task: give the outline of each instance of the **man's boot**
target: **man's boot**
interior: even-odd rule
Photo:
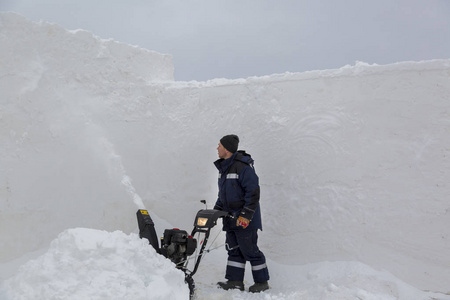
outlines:
[[[218,282],[217,285],[221,288],[225,290],[233,289],[237,289],[239,290],[244,291],[244,285],[243,281],[229,281],[231,280],[224,282]]]
[[[255,283],[255,284],[249,287],[249,292],[256,293],[258,293],[266,290],[270,288],[269,287],[267,280],[266,282],[259,283]]]

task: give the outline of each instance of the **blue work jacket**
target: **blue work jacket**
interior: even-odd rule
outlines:
[[[215,205],[215,209],[223,210],[231,213],[235,218],[223,218],[223,230],[245,230],[241,227],[236,226],[236,220],[240,214],[251,221],[249,225],[246,229],[262,229],[262,225],[259,200],[260,200],[260,194],[259,179],[255,172],[253,165],[253,160],[250,155],[243,151],[237,151],[228,159],[220,159],[214,162],[215,165],[219,171],[218,186],[219,187],[218,198]]]

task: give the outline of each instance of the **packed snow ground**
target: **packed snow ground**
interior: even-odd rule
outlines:
[[[387,66],[368,66],[362,63],[340,69],[234,80],[217,79],[207,82],[174,82],[170,56],[94,37],[84,30],[69,32],[54,24],[30,22],[15,14],[0,13],[0,89],[1,176],[0,197],[1,279],[0,299],[188,299],[188,292],[182,274],[137,236],[135,213],[138,208],[148,208],[156,224],[158,235],[166,228],[177,227],[190,231],[196,211],[202,208],[199,199],[206,199],[211,207],[217,194],[215,161],[217,140],[226,133],[237,133],[242,139],[241,147],[253,155],[262,186],[263,231],[260,235],[260,244],[268,259],[271,290],[261,294],[218,290],[214,284],[223,278],[227,254],[222,246],[206,255],[196,276],[197,299],[327,299],[400,300],[450,299],[448,292],[450,236],[448,194],[450,146],[449,131],[450,62],[446,60],[403,63]],[[221,246],[224,235],[220,235],[211,247]],[[253,284],[250,274],[246,274],[246,286]]]
[[[134,233],[127,235],[120,231],[111,232],[82,228],[64,230],[52,243],[49,249],[41,256],[24,264],[14,276],[2,283],[1,299],[118,299],[189,299],[189,290],[184,281],[184,274],[176,269],[172,263],[156,253],[146,240],[142,240]],[[351,299],[368,300],[418,299],[450,299],[450,297],[441,294],[422,292],[411,286],[406,284],[385,271],[376,270],[359,262],[325,262],[298,266],[278,264],[269,260],[270,271],[272,277],[270,290],[259,294],[237,291],[225,291],[217,289],[215,282],[222,280],[224,264],[226,257],[223,249],[206,254],[198,273],[195,277],[197,286],[195,299],[240,299],[245,300],[260,299],[284,300],[289,299],[318,300],[347,300]],[[251,285],[253,280],[247,275],[245,283]]]

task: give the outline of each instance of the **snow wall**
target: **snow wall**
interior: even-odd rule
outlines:
[[[260,236],[261,247],[270,259],[285,264],[303,264],[322,261],[355,260],[390,272],[420,289],[448,292],[450,238],[450,60],[407,62],[381,66],[358,63],[335,70],[280,74],[236,80],[217,79],[205,82],[174,82],[171,57],[113,41],[100,39],[85,31],[68,31],[54,24],[31,22],[13,13],[0,13],[0,20],[0,202],[0,264],[7,263],[31,252],[48,247],[49,242],[67,228],[82,227],[129,232],[136,230],[135,213],[141,198],[145,207],[158,217],[181,228],[191,229],[193,219],[203,198],[212,206],[217,194],[217,173],[212,163],[217,158],[216,147],[221,136],[234,132],[241,137],[240,147],[252,154],[260,178],[264,232]]]

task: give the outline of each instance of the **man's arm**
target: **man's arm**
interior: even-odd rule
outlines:
[[[249,167],[244,168],[239,177],[240,182],[242,189],[243,187],[245,204],[241,212],[240,216],[241,216],[251,221],[256,210],[258,206],[260,198],[260,194],[259,179],[252,167],[248,166]]]

